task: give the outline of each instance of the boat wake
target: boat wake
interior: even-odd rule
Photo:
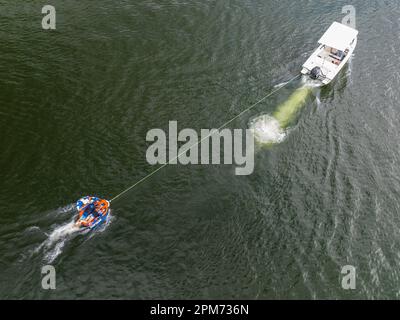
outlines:
[[[259,144],[268,145],[280,143],[284,140],[287,135],[289,126],[293,121],[301,108],[305,105],[309,95],[312,91],[313,87],[304,84],[304,85],[294,91],[288,99],[278,106],[276,110],[270,115],[265,114],[251,120],[248,127],[252,130],[255,139]]]
[[[52,263],[62,252],[65,245],[67,241],[72,239],[76,235],[82,231],[75,226],[74,222],[73,220],[67,223],[56,227],[50,234],[46,234],[48,238],[43,242],[35,249],[35,254],[43,250],[44,256],[44,260],[48,263]]]
[[[100,232],[104,231],[113,219],[111,218],[111,211],[106,221],[104,224],[95,230],[85,229],[80,228],[76,227],[75,222],[75,216],[68,222],[56,225],[53,230],[49,233],[45,233],[47,238],[37,247],[33,251],[33,253],[37,254],[41,252],[43,253],[43,260],[47,263],[51,263],[55,261],[60,255],[63,251],[67,243],[79,235],[85,235],[91,232],[90,237],[91,237]],[[74,205],[70,205],[61,210],[57,210],[57,213],[63,213],[67,212],[71,213],[71,208],[74,209]]]
[[[249,124],[249,127],[252,132],[256,142],[263,145],[270,145],[280,143],[286,138],[291,124],[297,115],[300,109],[306,104],[308,97],[314,90],[314,88],[318,87],[318,84],[312,81],[309,81],[303,77],[302,82],[302,86],[294,91],[288,99],[278,106],[276,110],[271,115],[265,114],[252,119]]]
[[[353,63],[354,52],[352,56],[349,60],[348,63],[348,68],[346,74],[347,77],[349,82],[352,84],[353,83],[352,79]]]
[[[322,106],[321,98],[320,96],[321,92],[320,89],[317,89],[314,94],[314,95],[316,99],[317,106],[318,108]]]

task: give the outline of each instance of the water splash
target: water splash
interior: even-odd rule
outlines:
[[[253,133],[254,137],[258,143],[266,145],[281,143],[285,138],[288,132],[282,128],[277,120],[273,117],[269,115],[265,114],[255,118],[251,120],[249,126]]]

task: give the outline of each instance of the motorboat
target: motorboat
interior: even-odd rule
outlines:
[[[358,31],[346,25],[334,21],[332,24],[318,42],[319,46],[303,65],[301,73],[310,77],[311,79],[320,81],[324,85],[329,84],[341,70],[351,57],[357,44]]]

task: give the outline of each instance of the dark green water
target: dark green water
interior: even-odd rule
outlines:
[[[0,2],[0,213],[0,298],[272,298],[399,298],[400,232],[399,202],[400,182],[399,71],[396,63],[399,57],[400,7],[397,1],[229,1],[113,1],[109,0],[51,1],[57,10],[57,31],[41,30],[41,1],[4,1]],[[342,6],[353,3],[357,10],[358,46],[350,64],[331,85],[321,90],[319,104],[312,98],[304,107],[286,140],[275,147],[257,150],[255,170],[251,176],[234,176],[234,166],[169,166],[113,203],[112,220],[105,230],[91,235],[63,234],[51,241],[49,234],[69,223],[73,214],[71,206],[81,195],[91,194],[111,198],[155,168],[146,163],[146,132],[153,128],[167,128],[169,120],[177,120],[180,128],[213,128],[228,120],[273,89],[276,84],[292,78],[315,47],[319,37],[333,21],[343,19]],[[246,128],[251,118],[261,114],[270,113],[291,94],[298,84],[292,84],[231,124],[229,128]],[[41,267],[50,262],[57,270],[57,290],[48,291],[41,289]],[[357,272],[357,290],[346,291],[341,288],[341,267],[347,264],[355,265]]]

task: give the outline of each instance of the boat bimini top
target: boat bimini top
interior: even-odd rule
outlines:
[[[352,28],[337,22],[333,22],[333,23],[328,29],[318,42],[320,45],[324,45],[335,49],[344,52],[352,43],[357,37],[358,31]]]

